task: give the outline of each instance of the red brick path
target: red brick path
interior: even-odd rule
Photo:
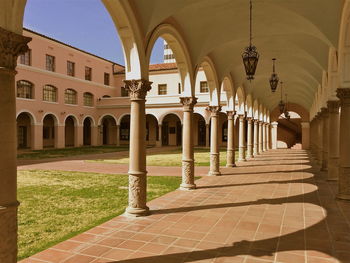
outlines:
[[[62,243],[22,261],[22,263],[64,262],[85,263],[93,262],[156,263],[195,262],[238,263],[265,263],[269,262],[292,263],[306,262],[311,263],[350,262],[350,202],[335,201],[336,183],[327,182],[317,166],[310,161],[306,152],[299,150],[278,150],[268,152],[235,168],[223,168],[223,177],[204,177],[197,181],[198,189],[193,191],[176,190],[148,203],[153,214],[143,218],[131,218],[120,216]]]

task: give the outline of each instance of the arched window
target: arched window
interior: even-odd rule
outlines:
[[[57,88],[53,86],[49,85],[45,85],[43,89],[43,101],[56,102],[57,100]]]
[[[20,80],[18,81],[17,82],[17,97],[22,98],[32,99],[33,97],[33,85],[31,82],[24,80]]]
[[[71,89],[66,89],[65,92],[65,104],[77,104],[77,92],[75,90]]]
[[[86,92],[83,94],[84,100],[84,106],[93,106],[93,94],[89,93],[90,92]]]

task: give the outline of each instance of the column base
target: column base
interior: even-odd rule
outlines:
[[[241,162],[246,162],[248,160],[239,158],[238,161]]]
[[[146,206],[145,208],[137,208],[127,207],[126,210],[124,214],[129,217],[138,217],[145,216],[149,215],[150,211],[149,212],[149,207]]]
[[[337,199],[341,200],[350,201],[350,194],[337,194],[336,197]]]
[[[236,164],[226,164],[226,167],[236,167]]]
[[[247,154],[246,159],[251,159],[255,157],[252,155],[248,155]]]
[[[186,190],[184,191],[188,190],[186,191],[190,190],[194,190],[196,189],[196,185],[194,184],[181,184],[179,188],[181,190]]]
[[[223,175],[219,172],[217,172],[209,171],[208,176],[220,176]]]

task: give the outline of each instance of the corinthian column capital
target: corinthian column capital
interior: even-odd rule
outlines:
[[[329,112],[328,108],[323,107],[322,109],[321,107],[321,117],[326,118],[328,117]]]
[[[8,31],[0,27],[0,68],[5,68],[10,70],[14,70],[16,68],[17,62],[17,57],[28,50],[28,46],[27,45],[30,40],[31,42],[31,38],[20,35],[10,31]]]
[[[130,95],[130,100],[145,100],[147,93],[151,88],[151,86],[152,82],[149,81],[144,79],[140,79],[138,80],[124,80],[126,90],[128,90]]]
[[[327,104],[327,108],[328,106],[329,113],[339,113],[339,109],[340,103],[339,101],[328,101]]]
[[[340,100],[341,107],[342,106],[350,106],[350,89],[348,88],[338,88],[337,91],[337,96]]]
[[[218,114],[221,110],[221,106],[209,106],[205,109],[211,112],[211,116],[217,116]]]
[[[180,102],[182,103],[184,111],[193,111],[194,106],[197,102],[197,98],[195,97],[180,97]]]
[[[234,111],[227,111],[227,116],[229,120],[233,120],[234,117],[236,112]]]

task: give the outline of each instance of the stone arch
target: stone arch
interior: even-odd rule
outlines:
[[[29,116],[31,120],[31,124],[33,125],[38,123],[37,122],[35,115],[30,111],[25,109],[20,110],[18,113],[17,111],[16,118],[21,114],[23,113],[27,113]]]
[[[328,93],[328,73],[325,71],[323,71],[322,74],[322,87],[321,85],[322,93],[321,104],[321,108],[326,107],[327,107]]]
[[[82,124],[84,122],[86,118],[90,118],[90,120],[91,120],[93,125],[95,126],[96,124],[95,120],[91,115],[88,115],[84,116],[84,117],[82,121]]]
[[[193,68],[191,59],[186,43],[184,39],[178,30],[173,26],[169,24],[161,24],[155,28],[151,34],[148,39],[146,51],[146,58],[147,66],[150,62],[150,59],[154,45],[157,39],[161,37],[167,42],[173,52],[176,62],[181,81],[182,96],[186,97],[190,97],[195,95],[195,88],[193,75]]]
[[[41,122],[44,123],[44,120],[46,116],[51,115],[54,117],[54,119],[53,117],[56,126],[58,126],[60,124],[58,116],[54,113],[52,112],[46,112],[43,116]]]
[[[263,121],[263,115],[264,117],[263,113],[264,115],[263,110],[263,106],[261,103],[259,106],[259,121]]]
[[[108,113],[104,114],[99,118],[99,119],[97,123],[98,126],[102,125],[102,122],[103,118],[108,116],[113,118],[117,124],[118,125],[119,125],[118,122],[117,118],[112,114]]]
[[[182,144],[182,124],[181,119],[177,113],[175,112],[164,114],[160,119],[162,126],[162,130],[161,135],[162,145],[167,146],[181,146]]]
[[[298,114],[301,118],[302,122],[308,122],[310,119],[308,110],[306,109],[302,106],[298,104],[294,103],[289,103],[288,111],[294,112]],[[273,122],[278,121],[279,116],[281,115],[279,109],[279,107],[277,106],[271,111],[270,116],[270,121]]]
[[[64,120],[65,136],[65,146],[68,147],[77,146],[77,126],[79,125],[78,120],[73,114],[70,114],[66,116]]]
[[[83,120],[82,119],[83,133],[83,145],[92,145],[92,127],[95,126],[95,122],[93,118],[90,116],[85,116]]]
[[[58,132],[59,118],[55,114],[51,112],[46,112],[48,113],[45,113],[42,119],[43,131],[42,141],[43,145],[44,148],[53,147],[57,147],[58,145]]]
[[[194,146],[206,146],[207,135],[206,124],[207,126],[207,121],[203,115],[201,113],[195,112],[193,115],[193,123],[194,121],[193,130],[193,138]]]
[[[146,113],[146,144],[154,146],[159,139],[159,129],[158,118],[153,114],[148,113],[147,115]]]
[[[162,123],[164,119],[167,115],[172,114],[176,115],[179,119],[182,125],[183,120],[182,117],[181,113],[182,115],[182,112],[174,111],[172,112],[167,112],[161,115],[158,120],[160,125],[161,123],[162,125]]]
[[[116,118],[111,114],[104,114],[100,119],[98,123],[100,130],[100,143],[103,145],[113,145],[117,144],[118,128],[118,126]],[[127,133],[127,142],[128,140],[128,131]],[[119,126],[121,131],[122,127]],[[122,137],[121,133],[119,137]],[[129,129],[129,127],[126,128]],[[124,137],[124,132],[123,135]]]
[[[208,83],[209,90],[210,100],[209,104],[212,106],[219,106],[220,104],[220,88],[216,70],[214,64],[214,63],[210,57],[206,56],[200,65],[203,69]],[[197,66],[195,76],[197,76],[199,68]]]
[[[35,118],[33,114],[31,112],[22,110],[22,111],[18,113],[16,117],[17,133],[17,148],[20,149],[29,148],[33,148],[35,134],[34,131]]]
[[[236,93],[235,100],[237,108],[236,109],[237,114],[245,114],[245,96],[244,89],[242,87],[238,87]]]
[[[258,120],[259,118],[259,103],[257,99],[255,99],[253,105],[253,116],[255,120]]]
[[[338,71],[338,57],[337,50],[333,47],[331,47],[329,51],[328,64],[328,99],[331,100],[338,100],[337,96],[336,95],[336,91],[338,87],[338,78],[339,80]]]
[[[253,117],[254,113],[253,112],[253,99],[251,94],[248,94],[246,98],[246,109],[247,117]]]
[[[225,91],[226,93],[227,105],[227,109],[230,111],[234,111],[235,109],[234,89],[233,82],[231,77],[225,77],[222,82],[221,86],[221,90]]]
[[[67,119],[67,118],[72,117],[73,121],[74,121],[74,125],[77,126],[79,126],[79,121],[77,117],[73,114],[70,114],[66,115],[63,121],[63,123],[65,123]]]
[[[339,48],[338,46],[339,54],[339,81],[340,87],[345,88],[350,88],[350,75],[348,74],[348,70],[350,66],[350,0],[345,0],[342,12],[340,27],[339,40]]]

